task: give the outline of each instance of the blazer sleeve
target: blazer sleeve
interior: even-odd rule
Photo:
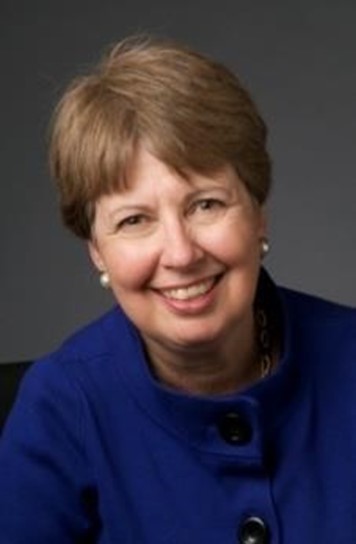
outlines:
[[[93,483],[89,474],[85,444],[84,399],[80,390],[66,374],[63,366],[50,360],[45,360],[37,363],[30,369],[23,380],[17,400],[0,439],[0,539],[3,544],[69,544],[95,541],[94,534],[98,530],[98,525],[93,514],[95,510],[95,496]]]

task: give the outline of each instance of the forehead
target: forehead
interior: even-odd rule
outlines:
[[[199,172],[187,167],[181,169],[175,168],[159,159],[157,156],[144,146],[139,146],[125,173],[125,179],[126,183],[119,190],[119,192],[126,193],[142,190],[146,187],[162,187],[166,183],[174,185],[178,183],[183,185],[201,189],[207,188],[211,186],[243,185],[236,172],[233,167],[227,164],[213,171],[205,172]]]

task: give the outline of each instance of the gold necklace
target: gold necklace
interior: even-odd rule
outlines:
[[[263,379],[269,376],[271,372],[272,368],[272,345],[271,336],[268,327],[268,321],[266,312],[261,308],[257,308],[255,313],[256,325],[256,333],[257,337],[258,349],[260,360],[260,378]]]

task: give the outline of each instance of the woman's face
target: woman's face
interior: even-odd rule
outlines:
[[[127,315],[140,331],[148,345],[154,343],[171,350],[184,350],[223,343],[229,334],[236,334],[237,328],[251,319],[252,307],[260,264],[261,239],[265,234],[265,220],[263,211],[252,199],[233,169],[227,167],[214,176],[193,175],[187,182],[142,147],[130,173],[130,189],[102,197],[97,201],[92,240],[89,245],[91,256],[98,269],[108,273],[111,287],[118,302]]]

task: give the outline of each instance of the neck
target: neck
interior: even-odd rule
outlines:
[[[259,355],[256,346],[254,321],[252,311],[250,316],[239,328],[237,333],[236,328],[217,343],[213,345],[194,346],[194,348],[180,348],[169,346],[165,346],[151,339],[146,339],[146,345],[152,369],[157,379],[169,387],[192,394],[207,395],[228,394],[242,389],[258,379],[260,370],[259,365]]]

